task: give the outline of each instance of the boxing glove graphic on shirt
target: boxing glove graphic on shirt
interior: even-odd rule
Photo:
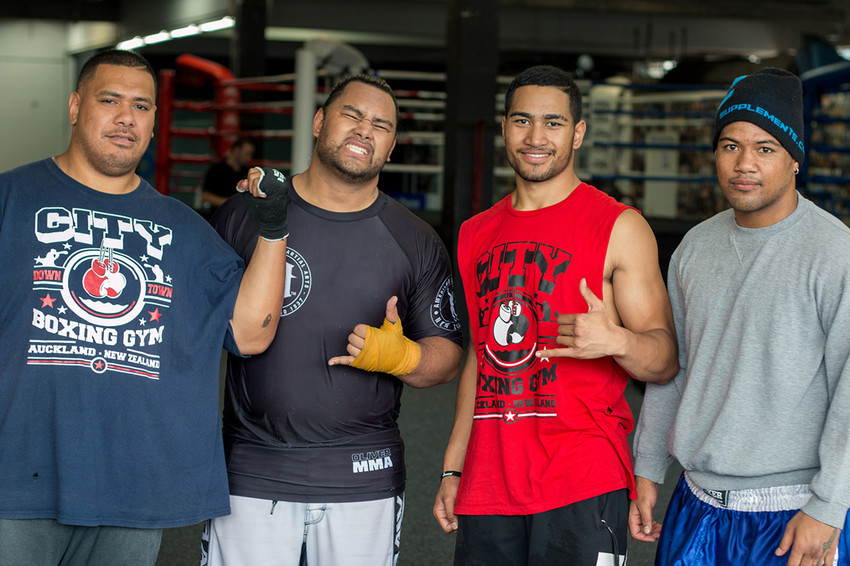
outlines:
[[[101,246],[101,251],[99,257],[92,260],[91,266],[86,272],[83,278],[83,285],[88,294],[96,298],[115,298],[119,296],[126,285],[126,278],[119,270],[119,265],[113,258],[112,249],[107,250]]]
[[[522,312],[522,307],[520,303],[511,299],[506,303],[501,304],[499,308],[499,318],[493,323],[493,335],[496,342],[501,346],[507,346],[513,344],[517,344],[523,341],[530,326],[528,319]]]

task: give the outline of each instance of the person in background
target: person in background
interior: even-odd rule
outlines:
[[[254,154],[255,146],[249,139],[238,138],[233,143],[221,160],[210,166],[204,176],[201,187],[201,201],[205,213],[210,216],[229,198],[237,193],[236,186],[239,181],[247,178],[249,166]]]

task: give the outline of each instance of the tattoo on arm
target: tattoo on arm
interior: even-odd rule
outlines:
[[[265,328],[270,324],[271,318],[271,314],[268,314],[266,318],[264,320],[262,324],[262,327]]]

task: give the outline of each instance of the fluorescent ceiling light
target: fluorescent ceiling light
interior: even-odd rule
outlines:
[[[208,32],[220,30],[230,28],[234,26],[235,22],[234,17],[226,16],[218,20],[203,23],[199,25],[200,30],[204,32]]]
[[[133,38],[119,43],[116,47],[121,50],[130,50],[135,49],[141,47],[145,45],[145,41],[141,37],[137,36]]]
[[[200,28],[196,25],[190,25],[185,27],[172,30],[170,34],[172,38],[179,38],[191,36],[201,33]]]
[[[203,23],[196,25],[192,24],[169,32],[164,30],[157,33],[142,37],[138,36],[126,41],[119,43],[116,47],[119,49],[130,50],[142,47],[146,45],[158,43],[173,39],[187,37],[199,34],[203,32],[212,32],[232,28],[235,24],[235,19],[229,16],[226,16],[220,19]]]
[[[159,33],[148,35],[143,38],[146,45],[147,44],[153,44],[163,42],[171,39],[171,35],[165,31],[160,31]]]
[[[265,29],[265,40],[272,41],[305,42],[318,37],[333,39],[345,43],[356,44],[389,45],[439,46],[444,43],[440,37],[433,35],[423,35],[367,32],[344,31],[310,28],[295,28],[270,26]]]

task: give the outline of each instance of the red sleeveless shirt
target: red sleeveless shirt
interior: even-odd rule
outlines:
[[[471,324],[471,344],[479,360],[474,418],[455,510],[459,514],[493,514],[510,515],[539,513],[622,488],[633,489],[633,468],[627,437],[635,423],[623,394],[629,375],[610,357],[593,360],[535,357],[537,351],[561,347],[556,343],[558,314],[587,312],[588,307],[578,288],[583,277],[596,297],[603,297],[603,272],[608,244],[615,221],[627,207],[584,182],[557,205],[534,211],[515,211],[511,205],[510,195],[489,209],[465,222],[460,229],[458,257]]]

